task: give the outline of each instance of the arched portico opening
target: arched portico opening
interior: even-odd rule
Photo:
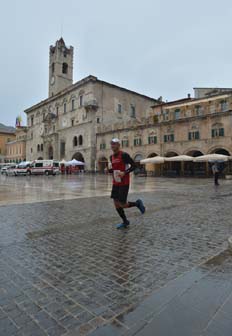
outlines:
[[[173,151],[170,151],[166,153],[165,156],[166,157],[173,157],[178,156],[178,153]]]
[[[40,158],[39,156],[37,160],[43,160],[43,157],[40,156]]]
[[[162,165],[160,164],[148,163],[146,164],[145,165],[145,169],[148,176],[160,176],[161,174],[161,169]],[[158,156],[158,154],[154,152],[152,153],[151,153],[146,157],[148,158],[152,158]]]
[[[150,154],[149,154],[147,158],[150,158],[158,156],[158,154],[156,153],[152,153]]]
[[[225,163],[221,163],[220,166],[221,172],[223,172],[226,176],[227,174],[231,175],[232,173],[232,160],[229,160],[229,161]],[[217,147],[219,148],[214,148],[210,150],[210,154],[214,154],[212,153],[219,154],[229,156],[231,156],[231,154],[228,149]]]
[[[211,155],[212,153],[225,155],[230,156],[231,156],[230,152],[226,149],[222,148],[217,148],[213,149],[211,152],[210,150]]]
[[[134,156],[134,160],[136,167],[135,172],[134,170],[135,175],[142,173],[146,172],[145,171],[144,165],[141,165],[140,162],[143,158],[143,155],[139,153]]]
[[[76,159],[78,161],[85,162],[84,158],[82,154],[83,153],[77,152],[72,156],[72,159]]]
[[[172,177],[176,177],[181,175],[181,162],[165,162],[163,166],[163,175],[165,176]],[[173,157],[178,156],[178,153],[174,151],[170,151],[165,154],[165,157],[169,158]]]
[[[203,162],[184,162],[184,175],[187,176],[194,177],[194,176],[198,177],[205,176],[207,175],[208,167],[207,163]],[[194,158],[197,157],[204,155],[204,153],[197,149],[191,149],[185,153],[186,155],[194,157]]]

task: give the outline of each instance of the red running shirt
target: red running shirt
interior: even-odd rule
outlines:
[[[123,160],[123,153],[122,151],[118,151],[120,152],[116,155],[112,155],[111,158],[112,167],[113,175],[113,184],[119,186],[129,185],[130,183],[130,177],[128,171],[126,174],[123,178],[117,178],[117,172],[121,171],[122,172],[126,172],[128,168],[128,166]]]

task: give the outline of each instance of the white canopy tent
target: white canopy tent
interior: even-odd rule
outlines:
[[[144,159],[139,162],[142,164],[159,164],[164,163],[164,157],[159,156],[155,156],[155,157]]]
[[[194,158],[190,156],[186,155],[178,155],[180,156],[176,156],[165,158],[165,162],[178,162],[191,161],[189,162],[194,161]]]
[[[66,162],[65,163],[66,166],[83,166],[86,164],[84,162],[76,160],[77,159],[73,159],[73,160]]]
[[[209,155],[204,155],[194,158],[194,162],[225,162],[232,158],[231,157],[226,155],[220,154],[207,154]]]

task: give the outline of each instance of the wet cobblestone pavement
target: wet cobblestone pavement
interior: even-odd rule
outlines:
[[[137,199],[139,189],[143,191],[139,196],[143,198],[148,209],[144,217],[135,209],[127,210],[132,226],[123,232],[115,229],[118,219],[109,197],[104,196],[109,190],[108,182],[104,182],[104,188],[89,189],[89,194],[74,194],[63,200],[54,200],[50,197],[51,201],[33,203],[1,205],[0,212],[0,336],[45,335],[65,336],[95,334],[101,329],[95,329],[110,322],[112,327],[107,335],[130,332],[131,326],[121,318],[124,313],[135,310],[150,295],[181,275],[189,271],[194,267],[224,249],[226,240],[232,231],[231,210],[232,195],[230,182],[223,181],[221,186],[215,189],[210,180],[159,180],[135,178],[130,199]],[[84,176],[87,184],[93,185],[94,177]],[[19,189],[23,177],[15,182],[8,182],[18,184]],[[106,177],[99,177],[99,186]],[[29,196],[26,201],[31,201]]]

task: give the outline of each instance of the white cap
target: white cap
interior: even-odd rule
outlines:
[[[111,141],[111,143],[119,143],[120,145],[120,140],[117,138],[113,138]]]

